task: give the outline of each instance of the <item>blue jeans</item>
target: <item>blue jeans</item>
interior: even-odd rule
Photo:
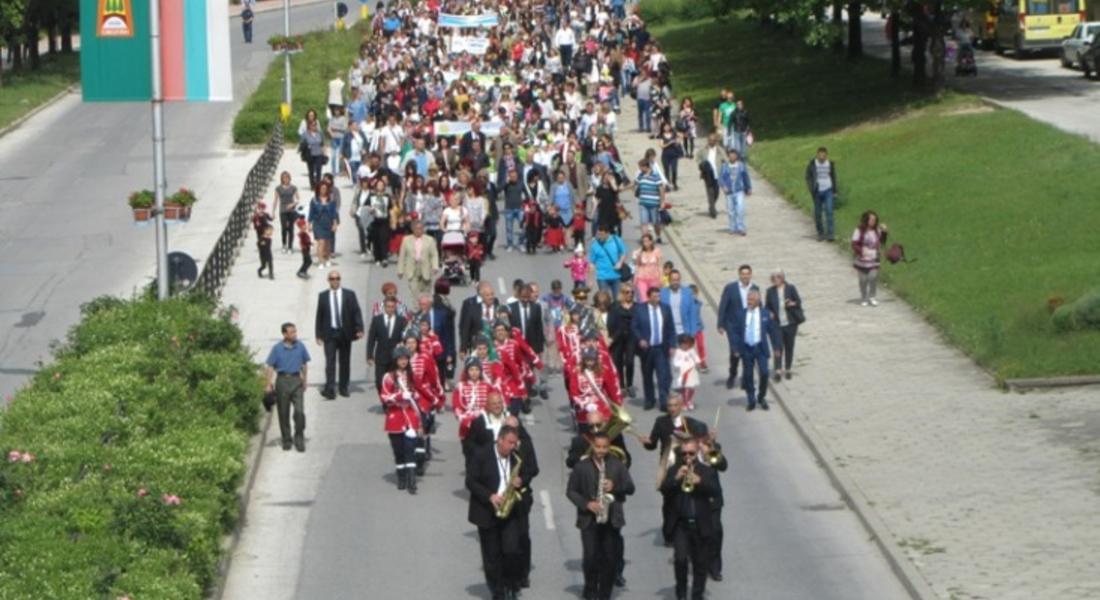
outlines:
[[[330,163],[330,170],[334,177],[336,177],[341,166],[342,155],[341,150],[343,139],[341,138],[333,138],[331,141],[331,150],[332,148]]]
[[[646,406],[652,406],[655,402],[663,412],[667,409],[667,404],[671,383],[671,375],[668,352],[664,347],[648,347],[642,351],[642,373],[644,398]],[[657,391],[654,390],[654,374],[656,378]]]
[[[834,224],[834,195],[832,189],[814,193],[814,212],[816,231],[819,239],[826,236],[830,239],[835,239]]]
[[[651,101],[646,99],[637,99],[638,121],[639,130],[646,132],[650,132],[651,128]]]
[[[733,132],[731,135],[732,148],[737,150],[739,155],[743,160],[747,159],[749,147],[747,143],[747,132]]]
[[[753,346],[742,345],[740,351],[741,358],[743,365],[742,384],[747,394],[747,406],[754,406],[758,400],[764,403],[767,392],[769,371],[769,351],[767,342],[761,342]],[[754,379],[754,371],[759,371],[759,397],[757,397]]]
[[[729,225],[730,232],[742,233],[746,231],[745,220],[745,196],[744,192],[735,192],[726,196],[727,202],[727,209]]]
[[[622,284],[621,280],[618,278],[614,279],[601,279],[597,280],[597,288],[601,291],[608,291],[613,299],[618,297],[620,288]]]
[[[510,248],[517,245],[514,241],[514,228],[516,224],[522,222],[523,214],[522,209],[518,208],[514,209],[504,209],[506,236],[506,246]]]

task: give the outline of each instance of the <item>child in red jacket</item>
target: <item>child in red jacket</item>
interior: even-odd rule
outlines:
[[[311,253],[312,241],[310,236],[305,218],[300,217],[297,221],[299,243],[303,261],[301,266],[297,273],[297,276],[304,279],[308,278],[308,269],[312,264]]]

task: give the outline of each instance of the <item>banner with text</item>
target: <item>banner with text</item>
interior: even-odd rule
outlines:
[[[485,55],[489,46],[489,40],[484,38],[456,36],[451,39],[450,53],[459,54],[465,52],[472,55]]]
[[[461,28],[490,28],[496,26],[499,18],[496,13],[485,13],[477,15],[463,15],[440,13],[438,20],[438,27]]]

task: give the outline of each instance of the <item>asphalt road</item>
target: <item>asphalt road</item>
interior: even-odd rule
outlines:
[[[225,301],[236,306],[249,343],[262,355],[277,339],[279,322],[294,320],[314,357],[306,399],[307,453],[283,452],[278,446],[277,425],[272,425],[249,503],[242,538],[232,558],[224,599],[487,598],[475,529],[466,522],[467,498],[463,481],[463,466],[453,417],[444,414],[434,444],[438,451],[414,497],[395,489],[391,451],[382,427],[383,417],[362,341],[353,345],[352,396],[324,402],[317,386],[323,379],[323,354],[311,336],[316,294],[324,288],[324,271],[315,271],[306,285],[291,276],[299,257],[276,255],[276,281],[255,279],[256,258],[249,252],[243,256],[226,290]],[[873,544],[779,409],[746,413],[743,398],[726,391],[715,368],[698,391],[696,417],[713,423],[716,407],[722,406],[719,437],[732,464],[723,478],[726,495],[725,582],[710,585],[709,597],[808,600],[893,600],[907,597]],[[571,437],[568,403],[557,375],[549,401],[537,402],[527,425],[535,444],[542,473],[532,482],[536,500],[530,519],[535,569],[526,599],[576,598],[582,587],[580,538],[574,526],[575,510],[565,497],[564,450]],[[635,459],[634,476],[638,491],[626,505],[627,588],[617,598],[673,598],[671,550],[659,544],[659,499],[654,487],[658,457],[626,438]],[[397,280],[392,266],[382,270],[357,257],[349,222],[336,238],[343,283],[356,291],[366,311],[379,296],[382,282]],[[499,259],[483,266],[483,276],[500,286],[516,277],[538,281],[545,290],[553,278],[567,279],[562,255],[528,255],[498,251]],[[641,410],[640,399],[629,406],[641,432],[648,433],[657,412]],[[725,344],[715,341],[709,346],[711,365],[726,364]],[[283,165],[300,181],[306,174],[294,157],[284,157]],[[455,307],[474,290],[470,286],[451,289]],[[707,329],[714,335],[715,316],[709,306],[704,315]],[[667,244],[661,250],[676,263],[683,261]],[[628,228],[628,244],[636,242],[636,225]],[[408,300],[408,288],[400,281],[400,297]],[[796,379],[787,385],[813,385]]]
[[[954,64],[951,60],[947,66],[949,84],[959,90],[981,95],[1063,130],[1082,135],[1100,144],[1100,111],[1095,109],[1100,101],[1100,82],[1085,79],[1080,70],[1072,70],[1061,67],[1058,52],[1015,58],[1011,52],[1004,56],[999,56],[992,52],[978,50],[975,55],[979,75],[958,77],[954,73]],[[889,59],[890,49],[885,34],[885,22],[879,15],[868,13],[862,19],[865,51],[869,54]],[[902,65],[910,66],[910,46],[902,46]]]
[[[61,338],[78,317],[80,304],[101,294],[128,294],[155,275],[154,228],[134,228],[124,201],[130,191],[152,187],[151,118],[148,103],[82,103],[75,94],[48,108],[0,140],[0,392],[5,398],[19,388],[49,356],[50,343]],[[192,224],[170,227],[171,248],[190,250],[197,259],[205,258],[240,190],[255,153],[231,149],[230,129],[233,116],[262,76],[273,55],[264,41],[270,34],[282,31],[282,12],[260,12],[256,17],[255,44],[244,45],[237,18],[231,24],[235,102],[229,103],[170,103],[165,106],[168,190],[192,186],[201,196]],[[330,3],[293,8],[293,31],[302,32],[331,24]]]

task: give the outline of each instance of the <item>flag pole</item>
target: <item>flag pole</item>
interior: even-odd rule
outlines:
[[[157,271],[157,300],[166,300],[169,294],[167,254],[167,229],[164,217],[164,208],[166,188],[164,142],[163,98],[161,75],[160,19],[160,0],[150,0],[150,24],[152,87],[152,111],[155,206],[156,253]]]
[[[284,60],[284,71],[285,85],[284,89],[285,103],[289,110],[292,105],[292,89],[290,52],[289,44],[284,46],[283,54]],[[290,35],[290,0],[284,0],[283,4],[284,12],[284,36],[289,39]]]

